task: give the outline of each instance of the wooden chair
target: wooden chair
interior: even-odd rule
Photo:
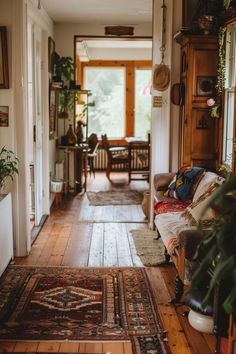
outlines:
[[[94,133],[92,133],[88,138],[88,149],[89,147],[88,154],[88,162],[90,174],[91,177],[92,172],[94,177],[95,177],[94,160],[94,159],[97,155],[97,150],[99,146],[99,143],[97,135]]]
[[[110,182],[110,173],[113,171],[120,172],[125,171],[129,172],[130,163],[129,160],[128,147],[122,146],[110,146],[108,139],[106,134],[105,134],[101,136],[102,140],[102,144],[107,154],[107,159],[108,159],[106,171],[106,175]]]

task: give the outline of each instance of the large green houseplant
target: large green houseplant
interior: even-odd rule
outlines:
[[[0,193],[2,192],[5,186],[5,181],[6,183],[7,178],[11,178],[13,180],[15,174],[18,174],[18,163],[19,161],[15,154],[11,150],[7,150],[4,146],[0,151]]]
[[[54,81],[63,81],[68,82],[73,79],[74,75],[75,66],[72,58],[68,56],[67,57],[61,56],[55,52],[53,57],[54,69],[54,78],[53,76]]]
[[[200,244],[196,254],[195,259],[201,259],[200,265],[193,278],[191,286],[190,292],[196,289],[201,289],[206,280],[206,275],[210,268],[212,273],[207,288],[205,296],[202,302],[203,307],[207,305],[212,298],[213,293],[216,287],[218,288],[222,286],[225,287],[225,280],[227,279],[227,286],[224,290],[224,297],[222,305],[224,310],[227,314],[236,314],[236,174],[234,174],[228,178],[224,184],[216,190],[206,208],[212,208],[215,210],[216,216],[212,229],[205,237]]]

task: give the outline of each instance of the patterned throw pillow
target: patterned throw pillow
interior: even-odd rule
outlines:
[[[224,178],[218,177],[218,179],[212,183],[204,193],[195,201],[191,203],[181,215],[184,219],[188,220],[189,224],[192,225],[197,225],[200,221],[202,225],[204,227],[210,227],[215,218],[215,214],[213,209],[212,208],[208,208],[203,215],[203,212],[211,197],[213,192],[224,182]]]
[[[205,172],[205,169],[200,167],[187,167],[185,166],[180,169],[176,175],[176,179],[171,181],[170,186],[169,184],[168,189],[165,193],[164,196],[182,200],[182,201],[186,201],[191,200],[201,179]]]

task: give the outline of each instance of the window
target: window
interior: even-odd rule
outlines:
[[[236,25],[234,25],[229,27],[227,31],[226,40],[226,74],[225,97],[225,106],[224,129],[224,133],[223,158],[223,162],[233,168],[233,144],[235,136],[235,123],[234,119],[235,103],[235,89],[236,81],[235,77],[236,73],[236,47],[235,43],[236,41]]]
[[[88,134],[95,133],[99,136],[105,133],[110,137],[115,138],[119,138],[124,137],[125,133],[125,69],[116,67],[85,67],[84,76],[84,84],[85,88],[91,90],[92,95],[89,99],[95,102],[95,106],[89,108],[89,117]]]
[[[89,98],[95,102],[95,107],[89,107],[89,112],[88,133],[95,133],[99,136],[106,133],[109,138],[123,143],[124,137],[147,137],[150,130],[151,118],[151,96],[150,92],[151,80],[151,61],[92,61],[82,63],[81,70],[82,74],[81,80],[84,89],[91,90],[92,96]]]
[[[148,132],[150,131],[151,117],[151,95],[150,91],[151,87],[151,76],[152,74],[150,69],[141,69],[137,68],[139,69],[135,69],[135,128],[134,132],[136,137],[147,137]]]

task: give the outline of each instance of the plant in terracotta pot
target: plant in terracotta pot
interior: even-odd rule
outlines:
[[[13,180],[15,174],[18,174],[18,163],[19,161],[15,154],[11,150],[7,150],[4,146],[0,151],[0,193],[2,193],[4,189],[6,180],[9,178]]]

